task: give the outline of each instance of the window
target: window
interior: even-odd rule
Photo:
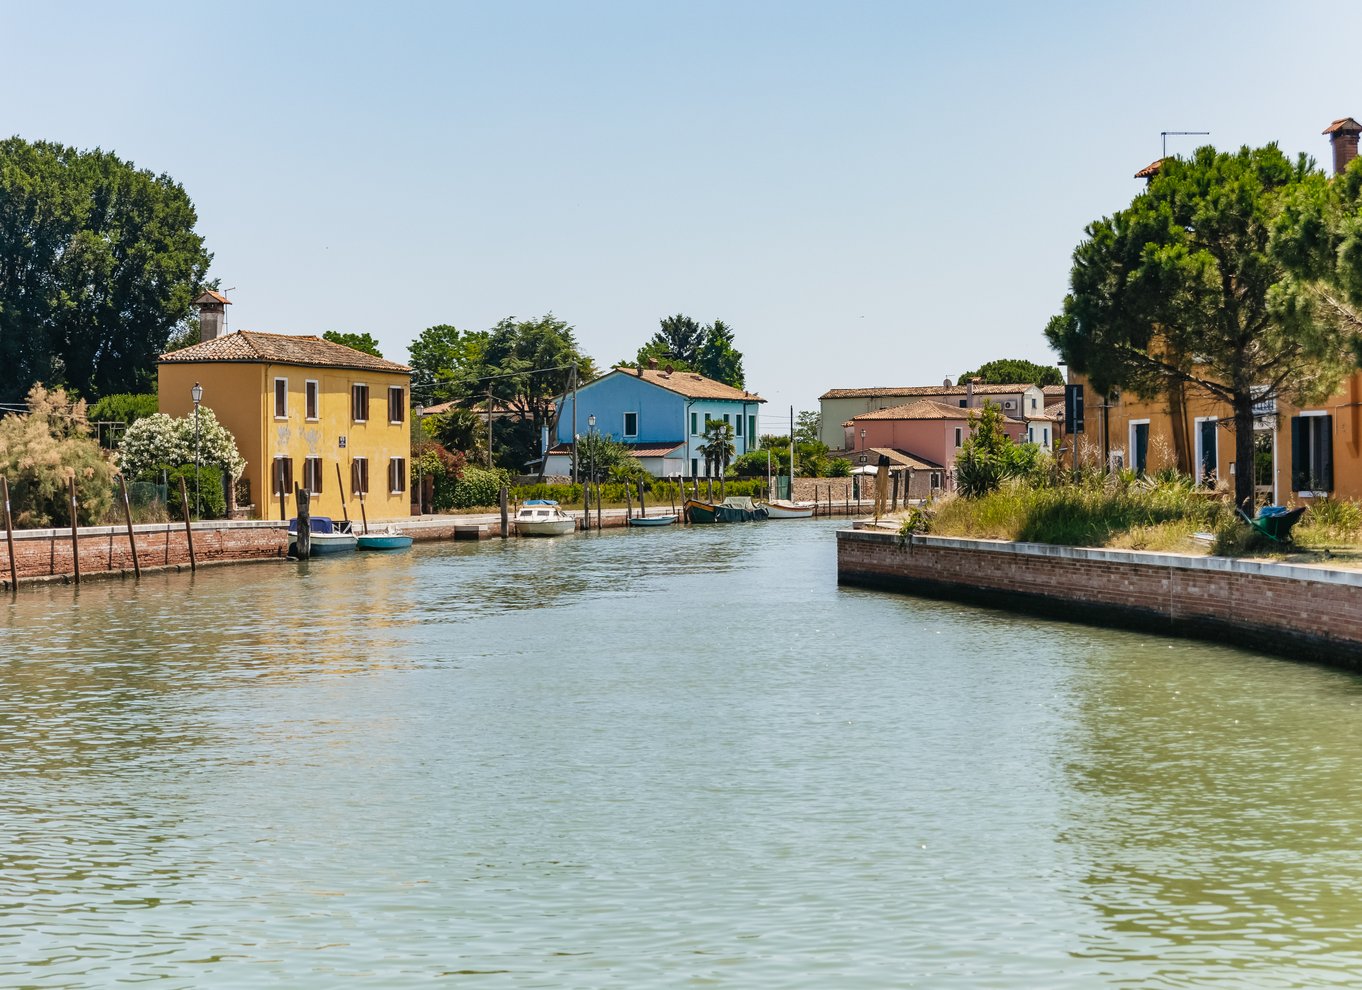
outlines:
[[[306,380],[305,385],[305,415],[307,420],[314,421],[319,419],[319,383],[315,380]]]
[[[388,473],[389,489],[391,494],[398,494],[406,491],[406,459],[401,457],[392,457],[389,462]]]
[[[691,458],[691,477],[698,477],[698,458]]]
[[[323,463],[321,457],[305,457],[303,486],[311,495],[321,495],[323,488]]]
[[[933,490],[939,490],[941,487],[941,474],[938,472],[932,472],[930,475],[930,488]]]
[[[1034,397],[1030,397],[1030,410],[1035,411],[1037,407],[1037,401]]]
[[[748,415],[748,434],[749,438],[756,439],[756,419],[755,415]]]
[[[698,414],[693,411],[690,415],[690,431],[692,435],[698,435]]]
[[[967,399],[959,399],[958,402],[959,407],[964,408],[967,406]]]
[[[354,422],[366,422],[368,418],[369,402],[369,386],[362,384],[353,384],[352,389],[352,408],[351,417]]]
[[[1333,488],[1332,445],[1332,416],[1324,413],[1304,412],[1291,420],[1292,458],[1292,489],[1304,496],[1329,493]]]
[[[388,422],[395,424],[405,422],[405,412],[406,408],[405,391],[401,386],[388,387]]]
[[[723,422],[727,425],[731,425],[731,421],[730,414],[723,414]]]
[[[293,469],[292,458],[279,456],[275,458],[272,474],[274,496],[287,495],[292,494],[293,486]]]
[[[1043,443],[1045,448],[1049,450],[1050,444],[1050,435],[1048,426],[1043,428],[1042,435],[1043,433]]]
[[[627,438],[636,438],[638,434],[638,412],[625,412],[623,415],[623,436]]]
[[[352,460],[351,467],[351,494],[357,496],[367,494],[369,490],[369,480],[367,458],[357,457]]]
[[[286,378],[274,378],[274,415],[276,419],[287,419],[287,393],[288,387]]]
[[[1143,474],[1147,473],[1148,467],[1148,456],[1150,421],[1146,420],[1130,421],[1129,432],[1131,459],[1130,467],[1138,473]]]
[[[958,448],[962,447],[963,435],[963,428],[957,427],[954,431],[954,446]]]
[[[1198,466],[1197,483],[1207,487],[1214,487],[1218,479],[1218,467],[1217,418],[1196,418],[1195,423],[1195,443],[1196,447],[1195,462]]]

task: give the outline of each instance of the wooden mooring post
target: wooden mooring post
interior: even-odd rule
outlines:
[[[509,513],[508,509],[509,497],[508,486],[502,485],[499,490],[500,530],[500,535],[503,540],[509,537]]]
[[[295,484],[295,494],[297,509],[296,553],[299,560],[307,560],[310,556],[310,493],[301,486]]]
[[[193,538],[192,523],[187,495],[187,486],[182,475],[180,481],[182,500],[182,508],[185,524],[185,529],[191,568],[191,572],[196,572],[196,555]]]
[[[13,536],[13,527],[8,482],[6,477],[0,476],[0,493],[3,497],[3,512],[6,534],[11,583],[11,592],[17,591],[17,567]]]
[[[123,504],[127,531],[135,576],[140,581],[140,566],[130,508],[130,501],[126,481],[123,475],[119,474],[118,476]]]
[[[79,585],[81,578],[79,554],[78,529],[78,505],[75,481],[74,476],[68,479],[69,493],[69,505],[71,517],[71,540],[73,559],[74,583]]]
[[[348,514],[347,501],[345,497],[342,474],[339,462],[335,464],[338,483],[338,493],[340,497],[344,522],[348,525],[350,521]]]

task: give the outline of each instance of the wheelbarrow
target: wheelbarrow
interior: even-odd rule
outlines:
[[[1274,542],[1284,545],[1292,544],[1291,531],[1307,510],[1305,506],[1289,510],[1282,506],[1263,506],[1256,517],[1250,517],[1240,508],[1235,508],[1238,513],[1253,529]]]

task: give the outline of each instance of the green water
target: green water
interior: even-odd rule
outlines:
[[[1043,622],[971,608],[836,587],[833,528],[820,523],[775,523],[420,547],[406,554],[213,569],[200,574],[27,590],[0,603],[0,986],[329,987],[1296,987],[1353,985],[1362,966],[1362,682],[1353,676],[1209,645]]]

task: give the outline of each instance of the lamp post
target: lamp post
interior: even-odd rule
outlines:
[[[588,416],[588,425],[589,429],[588,433],[590,441],[589,448],[589,458],[591,477],[592,482],[596,481],[594,473],[594,464],[595,446],[594,441],[597,419],[594,413]]]
[[[191,394],[194,406],[195,422],[195,496],[196,500],[195,509],[196,516],[201,516],[200,475],[200,415],[199,411],[204,389],[197,381],[191,389]]]

